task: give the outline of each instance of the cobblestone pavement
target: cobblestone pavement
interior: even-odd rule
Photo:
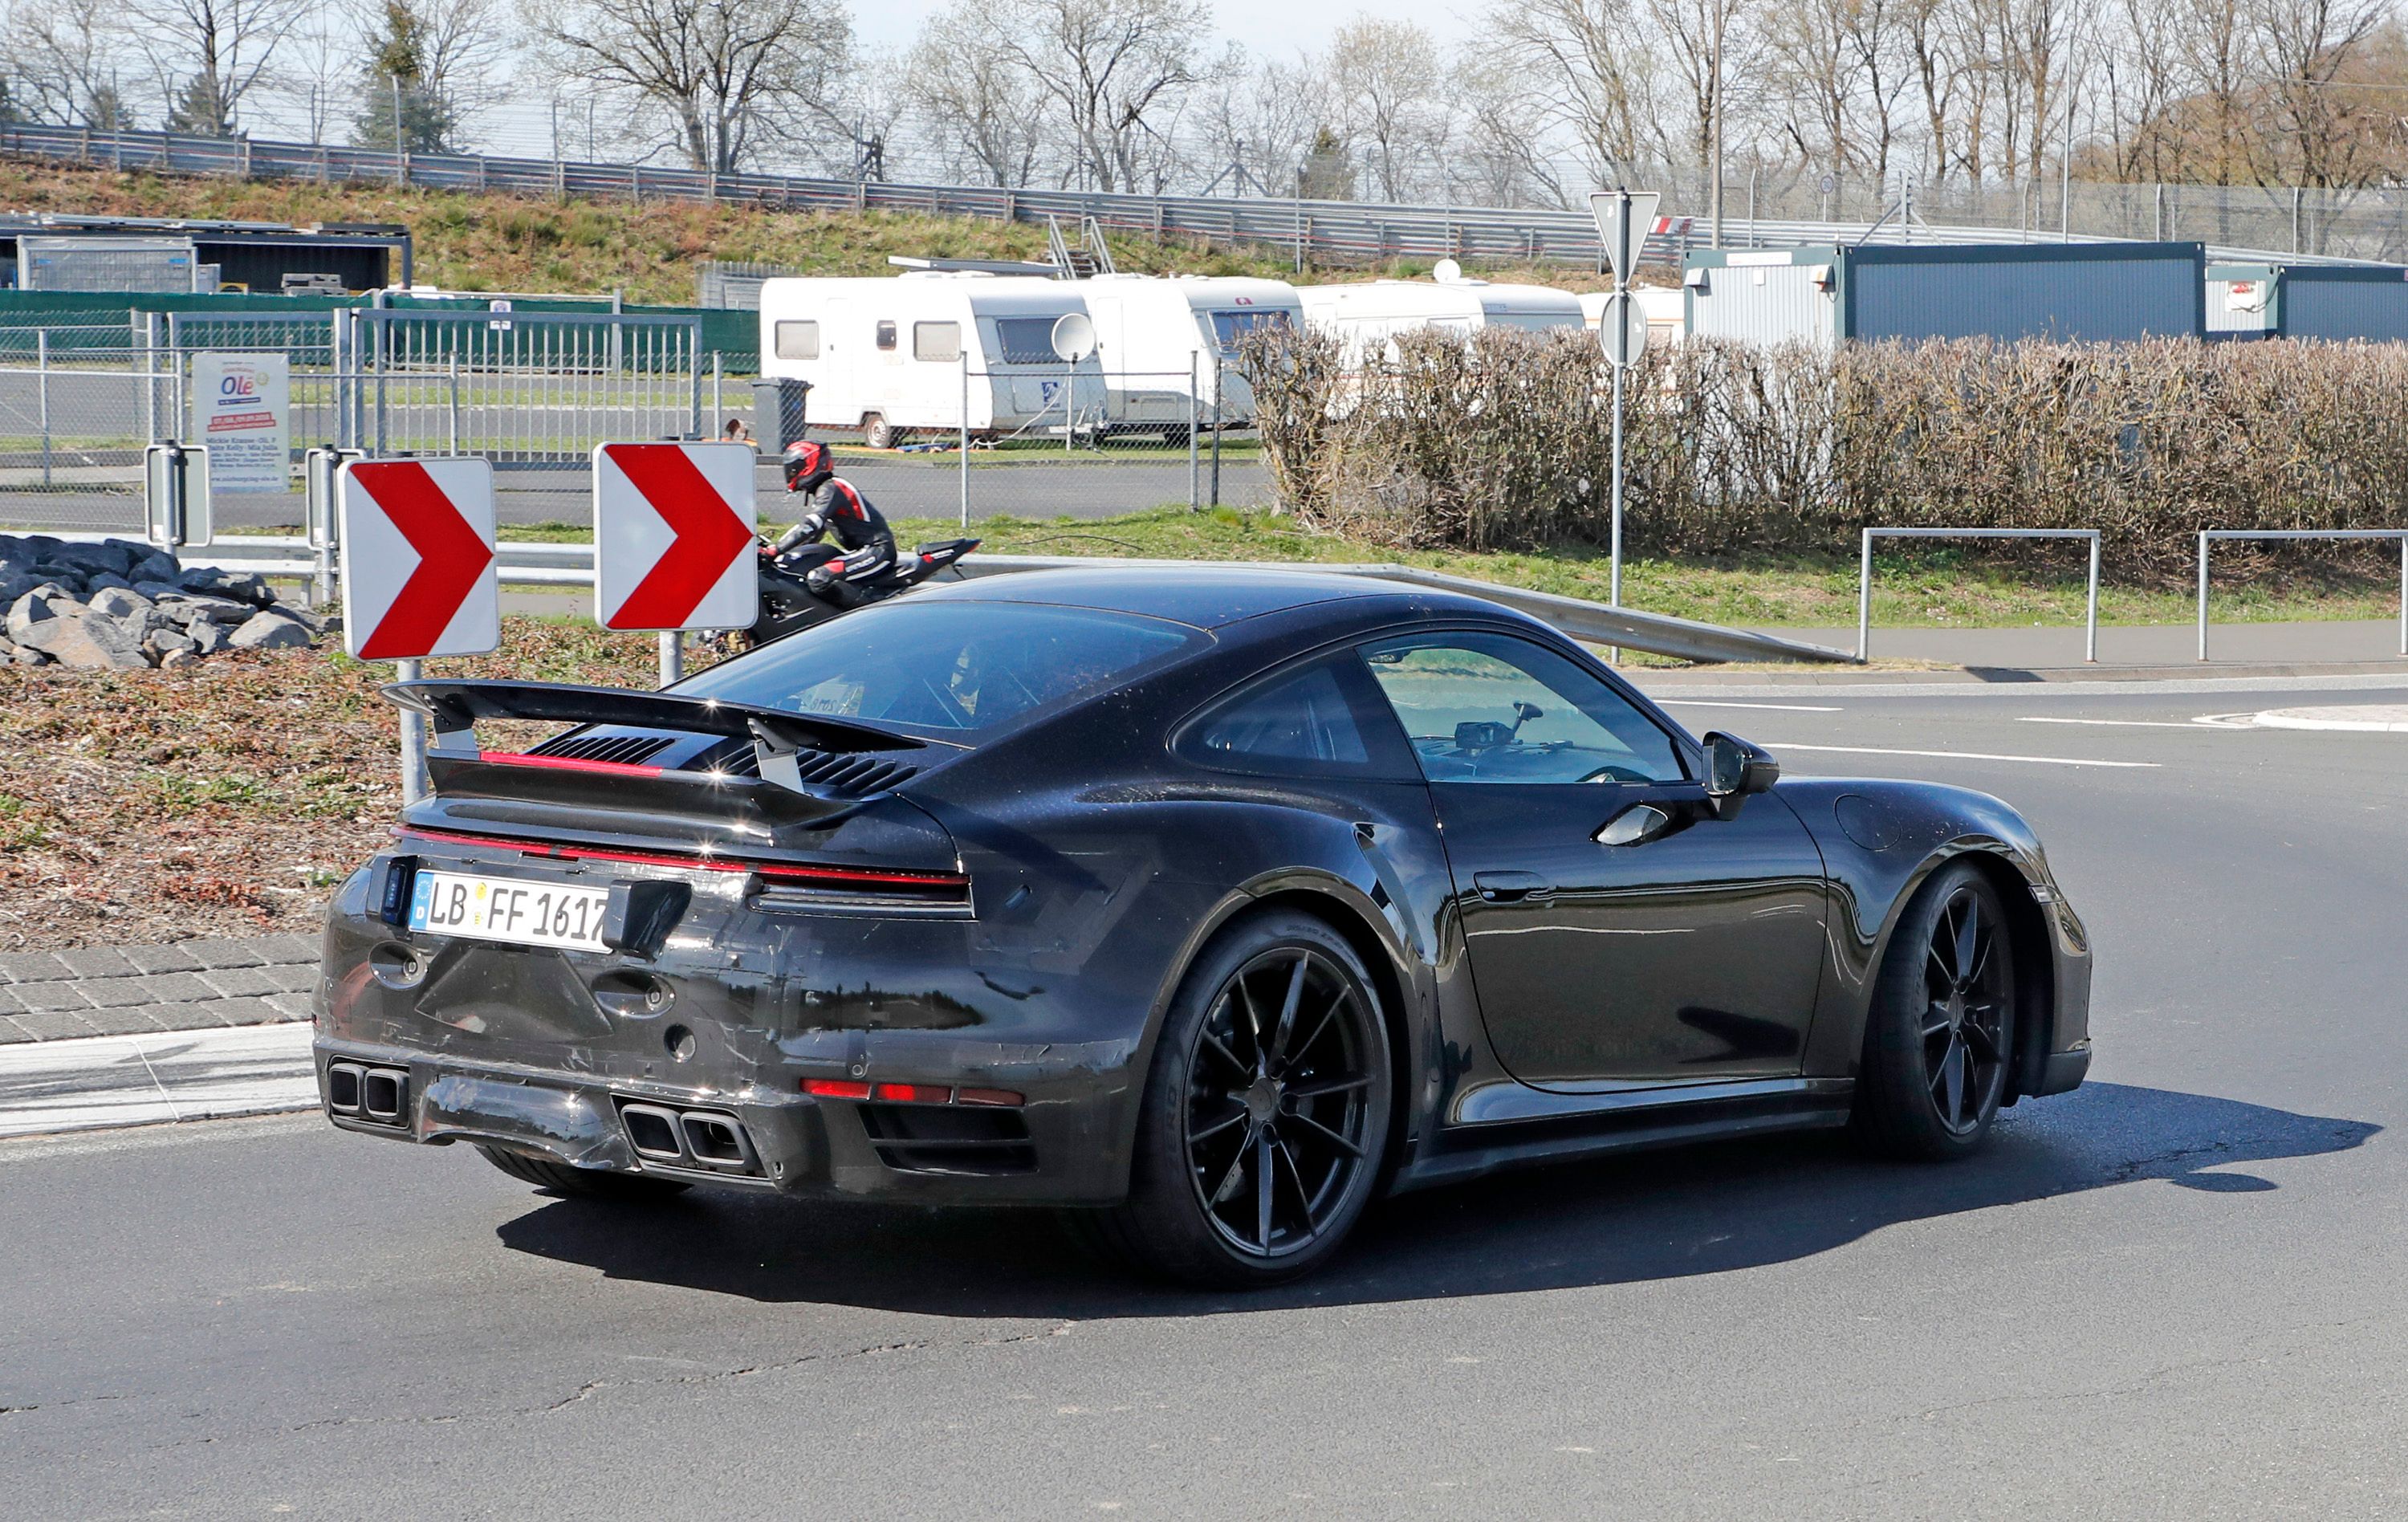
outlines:
[[[310,992],[318,976],[320,950],[313,936],[280,935],[190,940],[177,943],[0,954],[0,1044],[264,1025],[310,1018]]]

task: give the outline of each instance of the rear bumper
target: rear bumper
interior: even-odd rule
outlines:
[[[676,1086],[473,1060],[322,1038],[314,1044],[322,1106],[333,1125],[358,1134],[435,1146],[463,1142],[494,1146],[577,1168],[804,1195],[941,1204],[1005,1203],[1107,1204],[1125,1191],[1126,1168],[1108,1142],[1111,1098],[1094,1091],[1094,1072],[1024,1077],[1024,1105],[858,1102],[767,1090]],[[370,1075],[373,1109],[360,1101],[362,1074]]]
[[[2043,1062],[2039,1081],[2032,1092],[2036,1098],[2072,1091],[2084,1081],[2090,1064],[2092,1053],[2086,1038],[2077,1049],[2050,1054]]]

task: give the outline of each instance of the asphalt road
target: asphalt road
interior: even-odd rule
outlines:
[[[340,1136],[308,1116],[0,1147],[0,1516],[238,1515],[1220,1516],[2397,1516],[2408,1508],[2408,737],[2203,727],[2195,715],[2404,698],[2400,689],[2164,693],[2122,684],[1876,696],[1861,690],[1713,691],[1682,717],[1769,742],[1796,772],[1931,776],[2002,794],[2034,819],[2098,944],[2097,1068],[2078,1095],[2020,1105],[1985,1156],[1937,1170],[1868,1162],[1836,1138],[1753,1142],[1554,1169],[1388,1202],[1326,1276],[1257,1300],[1168,1293],[1093,1267],[1041,1218],[883,1213],[715,1195],[649,1213],[538,1197],[474,1157]]]

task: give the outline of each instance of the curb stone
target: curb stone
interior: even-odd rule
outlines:
[[[315,937],[291,934],[188,940],[173,944],[74,948],[0,955],[0,1046],[304,1021],[310,1019],[320,955]]]

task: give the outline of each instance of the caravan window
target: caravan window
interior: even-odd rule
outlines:
[[[775,356],[782,360],[815,360],[820,357],[820,323],[816,321],[777,321],[774,330]]]
[[[892,320],[880,320],[875,326],[875,342],[878,350],[892,352],[897,347],[897,323]]]
[[[1214,336],[1221,352],[1235,355],[1245,336],[1258,327],[1267,326],[1284,329],[1291,325],[1290,314],[1283,310],[1217,310],[1210,314]]]
[[[1052,333],[1056,319],[1052,316],[997,318],[995,323],[1000,361],[1013,364],[1062,364],[1052,346]]]
[[[957,362],[961,356],[959,323],[953,322],[923,322],[914,323],[913,355],[916,360],[951,363]]]

